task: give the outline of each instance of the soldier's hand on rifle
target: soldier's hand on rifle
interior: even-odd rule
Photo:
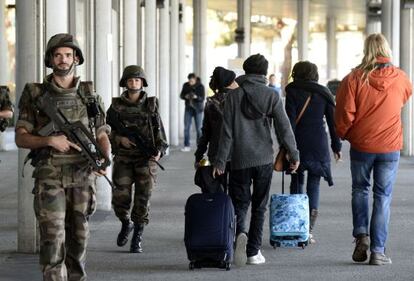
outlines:
[[[83,150],[77,145],[68,140],[66,136],[64,135],[59,135],[57,136],[50,136],[48,140],[48,145],[52,147],[58,151],[64,153],[64,152],[68,152],[71,149],[69,148],[73,148],[78,151],[79,151]]]
[[[161,152],[159,150],[158,153],[156,156],[152,156],[151,159],[152,160],[158,162],[159,161],[161,156]]]
[[[97,176],[103,176],[107,174],[106,171],[106,169],[102,169],[98,171],[94,171],[93,173]],[[105,159],[101,159],[100,162],[103,163],[105,162]]]
[[[128,149],[129,149],[136,146],[135,144],[126,137],[120,137],[120,142],[122,146]]]

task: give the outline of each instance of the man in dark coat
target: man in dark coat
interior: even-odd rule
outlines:
[[[192,120],[194,117],[196,127],[197,137],[197,141],[201,135],[202,115],[204,106],[205,92],[204,86],[201,83],[201,79],[191,72],[188,76],[188,82],[184,83],[180,96],[181,99],[185,100],[184,131],[184,148],[181,150],[185,152],[190,152],[190,132]]]

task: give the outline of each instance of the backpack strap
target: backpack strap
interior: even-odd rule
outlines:
[[[152,113],[157,113],[158,111],[159,101],[158,103],[158,98],[154,96],[152,96],[147,98],[147,106],[148,110]]]
[[[77,92],[81,99],[84,104],[88,104],[88,98],[95,98],[96,95],[93,86],[93,82],[91,81],[81,81]]]

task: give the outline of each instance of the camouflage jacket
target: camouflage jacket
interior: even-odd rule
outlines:
[[[6,86],[0,86],[0,111],[4,111],[7,110],[13,111],[13,106],[11,102],[9,94],[10,92],[8,87]],[[0,131],[5,131],[2,129],[5,129],[9,124],[10,119],[0,118]]]
[[[91,97],[95,98],[101,114],[95,120],[93,134],[97,135],[103,130],[110,132],[110,128],[105,123],[105,116],[104,107],[101,98],[93,92],[92,86],[92,82],[80,82],[79,76],[75,78],[74,88],[65,89],[58,87],[52,79],[52,75],[48,75],[45,79],[43,83],[30,83],[26,84],[19,102],[19,116],[16,124],[16,128],[23,128],[33,135],[37,135],[40,130],[50,122],[50,119],[37,107],[36,102],[38,97],[47,93],[55,98],[56,105],[63,113],[70,122],[81,121],[86,128],[90,128],[89,118],[87,113],[86,98]],[[65,153],[58,152],[54,149],[48,147],[40,149],[43,151],[42,155],[47,155],[41,159],[39,166],[46,163],[54,165],[75,164],[85,161],[77,150],[71,149]],[[35,164],[37,168],[37,163],[33,163]]]
[[[129,127],[142,137],[146,142],[156,148],[163,155],[168,146],[164,129],[158,110],[158,100],[154,97],[148,97],[146,92],[144,92],[142,97],[135,103],[131,102],[127,96],[127,90],[119,97],[113,98],[112,103],[107,113],[107,124],[111,126],[111,133],[110,138],[112,146],[112,151],[115,156],[115,161],[134,162],[143,162],[143,164],[148,161],[148,157],[141,147],[137,146],[130,149],[123,147],[120,142],[120,136],[130,137],[124,133],[117,131],[117,126],[116,122],[121,122],[125,127]]]

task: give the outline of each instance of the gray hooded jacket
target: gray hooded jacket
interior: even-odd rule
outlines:
[[[273,90],[266,86],[266,78],[262,75],[249,74],[239,77],[237,81],[241,87],[229,92],[225,102],[224,110],[223,123],[216,160],[214,166],[220,169],[224,170],[230,151],[231,153],[231,169],[235,170],[271,164],[274,160],[273,142],[271,135],[271,124],[270,120],[273,120],[277,138],[282,146],[286,148],[292,162],[299,161],[299,153],[297,149],[294,135],[288,118],[285,111],[281,98],[274,94]],[[241,107],[242,101],[244,94],[264,116],[255,120],[247,118],[243,113]]]

